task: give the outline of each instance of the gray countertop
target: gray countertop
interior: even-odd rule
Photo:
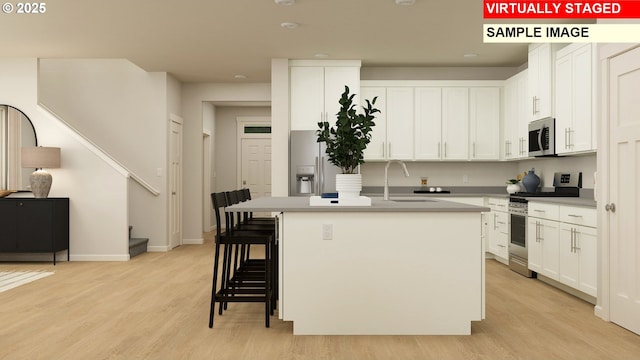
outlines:
[[[226,211],[234,212],[236,211],[269,212],[483,212],[490,211],[489,208],[446,201],[435,199],[428,199],[424,198],[406,201],[393,202],[393,196],[391,201],[385,201],[380,198],[372,198],[372,206],[342,206],[338,205],[322,206],[309,206],[309,197],[266,197],[255,199],[228,207],[227,206]]]
[[[408,198],[406,197],[425,198],[436,197],[444,199],[448,197],[456,198],[457,197],[491,197],[510,198],[504,187],[444,187],[443,190],[450,190],[452,193],[440,193],[436,192],[430,193],[422,193],[414,194],[413,191],[417,187],[390,187],[390,197],[397,197]],[[593,189],[581,189],[580,197],[529,197],[528,200],[563,205],[579,206],[596,208],[597,203],[593,198]],[[382,197],[382,187],[363,187],[362,195],[372,197]],[[543,189],[546,191],[554,191],[551,189]]]

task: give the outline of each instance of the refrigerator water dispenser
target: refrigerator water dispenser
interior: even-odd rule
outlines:
[[[315,166],[298,166],[296,169],[296,192],[301,195],[312,194],[314,193],[315,185]]]

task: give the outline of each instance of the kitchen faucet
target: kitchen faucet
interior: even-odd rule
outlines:
[[[409,177],[410,176],[407,168],[403,161],[399,160],[389,160],[386,165],[385,167],[385,171],[384,188],[383,200],[389,200],[389,193],[388,174],[388,170],[391,163],[396,162],[403,166],[404,173],[405,177]]]

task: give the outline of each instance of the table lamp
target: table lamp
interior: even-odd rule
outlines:
[[[56,168],[60,167],[60,148],[54,147],[23,147],[21,150],[21,164],[23,168],[37,168],[30,176],[30,185],[35,198],[47,198],[49,193],[52,181],[52,176],[43,168]]]

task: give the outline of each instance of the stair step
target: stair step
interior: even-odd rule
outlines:
[[[129,250],[130,258],[131,258],[140,254],[147,252],[147,246],[149,239],[147,238],[130,238],[129,241]]]

